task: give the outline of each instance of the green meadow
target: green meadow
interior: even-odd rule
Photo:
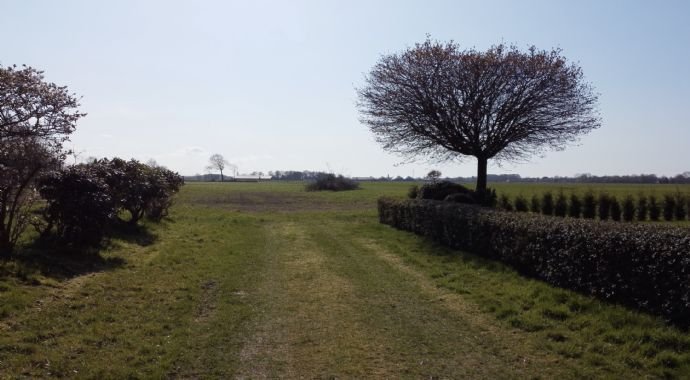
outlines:
[[[260,183],[188,183],[178,195],[169,218],[116,236],[96,255],[74,255],[26,245],[14,259],[0,264],[0,378],[422,378],[690,378],[690,334],[655,317],[525,278],[507,266],[471,254],[441,247],[423,238],[378,223],[376,201],[381,196],[404,197],[411,183],[363,183],[361,190],[342,192],[305,192],[303,182],[268,182]],[[549,191],[605,191],[617,195],[690,191],[690,186],[654,185],[491,184],[498,192],[513,195]]]

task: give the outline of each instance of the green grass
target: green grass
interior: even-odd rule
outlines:
[[[302,183],[259,183],[187,184],[179,196],[170,219],[159,225],[151,224],[134,234],[121,234],[96,257],[62,256],[29,248],[0,267],[0,378],[35,377],[118,378],[339,377],[438,378],[685,378],[690,376],[690,336],[657,318],[525,278],[502,264],[439,246],[420,237],[378,224],[375,205],[379,195],[404,197],[410,183],[364,183],[361,191],[304,193]]]

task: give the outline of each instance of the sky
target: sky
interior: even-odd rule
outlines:
[[[210,154],[220,153],[242,172],[289,170],[329,171],[350,176],[422,176],[433,168],[448,176],[471,176],[476,174],[476,160],[471,157],[459,162],[436,163],[423,158],[413,164],[382,150],[367,127],[359,122],[356,90],[382,55],[397,53],[429,36],[438,41],[454,40],[462,47],[484,50],[500,42],[511,43],[521,48],[562,49],[563,56],[580,66],[598,94],[602,126],[565,150],[532,157],[520,163],[489,164],[489,173],[510,173],[525,176],[570,176],[581,173],[674,175],[690,170],[690,6],[690,1],[374,1],[202,1],[74,1],[0,0],[0,65],[25,64],[44,71],[46,80],[65,86],[81,97],[81,110],[88,113],[70,138],[76,162],[91,157],[120,157],[154,161],[187,176],[205,172]]]

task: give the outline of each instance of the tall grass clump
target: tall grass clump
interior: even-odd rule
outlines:
[[[565,217],[567,213],[568,206],[567,199],[565,195],[561,189],[556,197],[556,199],[554,207],[554,214],[557,216],[561,217]]]
[[[554,213],[554,200],[553,195],[550,191],[543,193],[540,206],[542,214],[552,216]]]
[[[646,221],[648,216],[648,212],[649,210],[647,198],[644,194],[639,194],[637,202],[637,214],[636,216],[638,221]]]
[[[579,197],[576,193],[572,193],[570,196],[570,201],[568,211],[568,216],[569,216],[573,218],[580,218],[580,217],[582,213],[582,202]]]
[[[582,214],[583,218],[590,219],[594,219],[596,216],[597,201],[592,191],[588,190],[583,197]]]
[[[635,216],[635,202],[634,198],[630,195],[629,195],[624,198],[622,207],[623,211],[623,220],[627,222],[631,222],[634,220]]]
[[[521,194],[520,194],[516,196],[514,203],[515,210],[519,212],[525,212],[529,211],[529,208],[527,199]]]
[[[600,193],[598,200],[598,214],[600,219],[605,220],[609,219],[611,207],[611,203],[610,196],[605,193]]]
[[[665,221],[672,221],[673,219],[676,207],[676,198],[671,194],[665,194],[663,198],[663,217]]]
[[[659,221],[661,213],[661,209],[659,204],[656,198],[656,196],[650,194],[649,199],[649,219],[652,221]]]

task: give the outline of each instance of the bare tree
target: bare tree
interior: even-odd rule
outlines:
[[[370,129],[385,149],[411,159],[422,156],[442,161],[460,159],[464,156],[475,156],[478,162],[476,191],[486,192],[487,164],[489,159],[514,160],[523,158],[547,148],[561,149],[584,134],[600,126],[600,118],[597,109],[597,96],[590,85],[584,82],[581,69],[576,65],[567,63],[560,50],[541,51],[532,46],[524,53],[514,46],[496,45],[484,52],[472,49],[464,51],[452,41],[444,44],[429,39],[398,54],[383,56],[366,78],[366,84],[358,90],[361,119]]]
[[[7,256],[11,253],[19,237],[29,222],[28,214],[36,198],[35,183],[36,177],[47,169],[56,167],[64,160],[66,154],[62,149],[62,145],[75,128],[77,120],[86,115],[77,111],[79,105],[76,96],[68,92],[66,87],[61,87],[44,81],[43,73],[30,67],[0,67],[0,256]]]
[[[221,177],[221,182],[225,181],[224,180],[223,172],[226,167],[234,168],[235,166],[231,164],[220,154],[213,154],[209,159],[209,164],[206,169],[210,171],[213,170],[219,170]]]

